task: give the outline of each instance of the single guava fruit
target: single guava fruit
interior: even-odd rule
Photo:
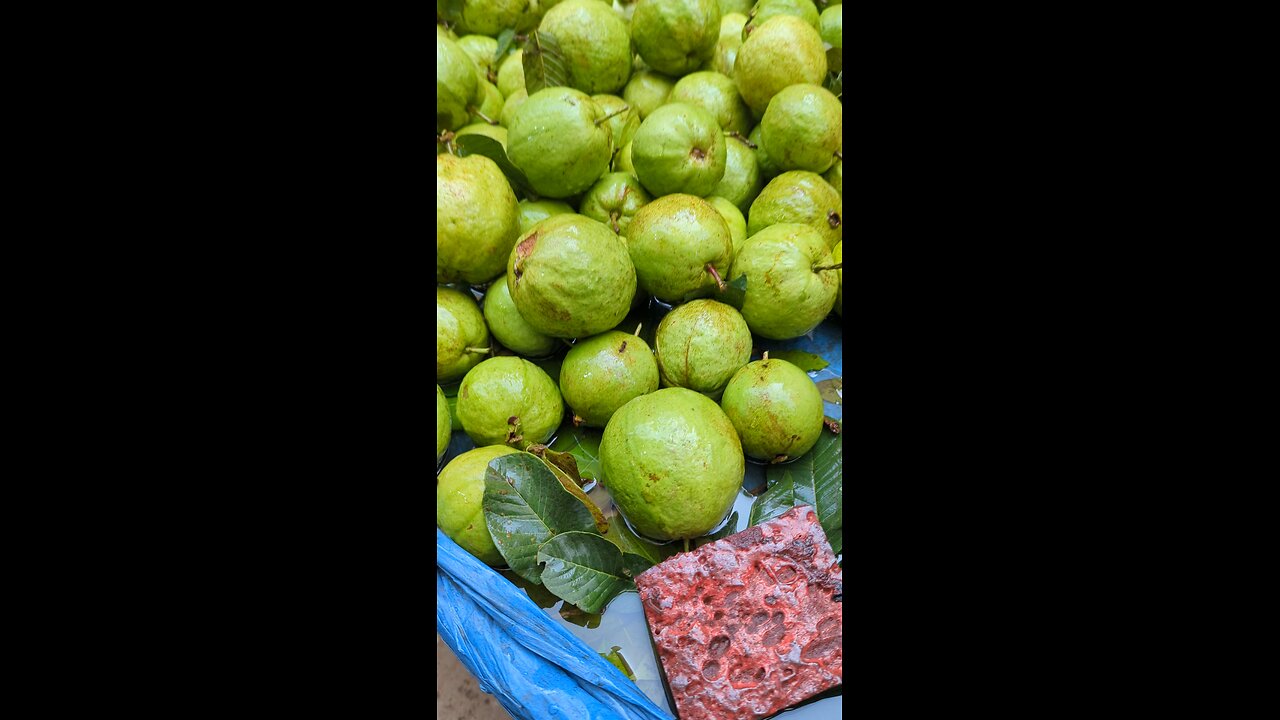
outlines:
[[[640,208],[632,219],[627,235],[627,247],[634,265],[639,289],[669,303],[678,303],[717,292],[722,281],[726,283],[733,259],[732,237],[725,221],[712,205],[701,198],[685,194],[672,194],[658,198]]]
[[[808,170],[819,174],[827,171],[834,162],[842,144],[842,104],[830,91],[818,85],[798,84],[783,89],[771,100],[760,124],[762,142],[770,156],[781,170]]]
[[[560,425],[563,415],[563,401],[555,382],[538,366],[522,358],[509,356],[488,358],[468,372],[459,388],[456,411],[464,430],[477,446],[504,444],[521,448],[531,443],[545,443]]]
[[[608,119],[607,123],[610,128],[613,146],[615,154],[630,141],[641,122],[639,113],[621,98],[614,95],[599,94],[592,97]]]
[[[480,135],[492,138],[500,143],[505,150],[508,132],[504,127],[492,125],[484,122],[480,122],[466,126],[458,130],[455,135],[459,137],[471,134]]]
[[[535,0],[461,0],[451,3],[437,2],[437,12],[441,17],[457,27],[459,32],[465,34],[476,34],[495,37],[505,29],[512,28],[519,32],[530,30],[536,26],[548,3]]]
[[[623,171],[604,175],[584,196],[580,210],[580,214],[603,223],[616,233],[625,237],[629,226],[634,216],[639,209],[652,200],[637,178]]]
[[[557,215],[545,219],[520,238],[510,256],[507,281],[513,299],[520,314],[537,331],[553,337],[576,338],[594,335],[614,327],[627,315],[636,291],[635,271],[625,242],[604,224],[581,215]]]
[[[530,184],[539,195],[559,199],[566,198],[586,190],[607,170],[612,157],[611,135],[602,110],[588,95],[569,87],[553,87],[540,90],[532,95],[516,109],[508,130],[508,157],[526,176]]]
[[[646,342],[636,335],[617,331],[609,331],[592,337],[578,340],[565,356],[560,372],[560,388],[566,402],[573,413],[573,424],[603,428],[618,409],[634,398],[656,391],[659,387],[658,368],[652,351]]]
[[[523,200],[518,203],[518,216],[519,234],[524,236],[533,226],[551,216],[565,214],[575,214],[574,208],[566,203],[554,200],[541,200],[537,201]]]
[[[782,172],[768,156],[761,142],[761,128],[758,124],[752,131],[748,138],[749,142],[755,146],[754,153],[756,158],[759,175],[763,185]]]
[[[631,47],[627,23],[608,5],[595,0],[563,0],[545,13],[538,30],[553,35],[563,56],[569,86],[588,94],[620,92],[628,80],[631,72]]]
[[[814,328],[830,313],[834,303],[839,282],[828,247],[818,231],[809,225],[777,223],[748,238],[734,262],[732,273],[734,280],[746,276],[746,286],[741,312],[752,332],[765,338],[782,340],[800,337]]]
[[[707,70],[718,72],[729,77],[733,77],[733,68],[737,53],[742,43],[742,30],[748,19],[745,14],[733,13],[722,15],[720,33],[711,58],[704,67]]]
[[[718,4],[720,8],[722,16],[734,13],[743,15],[745,17],[750,11],[754,4],[754,0],[718,0]]]
[[[614,172],[625,172],[635,176],[635,171],[632,159],[632,143],[628,142],[615,156],[612,168]]]
[[[498,44],[496,39],[482,35],[465,35],[458,40],[458,45],[462,48],[481,71],[484,78],[490,82],[495,82],[497,78],[497,70],[494,59]]]
[[[622,96],[627,104],[636,109],[642,121],[655,110],[665,104],[675,84],[675,80],[664,75],[648,70],[635,72],[625,87]]]
[[[836,313],[842,317],[842,267],[836,271],[839,281],[837,289],[836,303],[834,309]],[[835,264],[842,264],[842,243],[838,243],[832,252],[832,259]]]
[[[484,517],[482,504],[485,486],[485,476],[489,464],[493,459],[519,451],[505,446],[476,447],[452,459],[439,475],[437,482],[437,524],[443,532],[461,547],[486,564],[492,566],[501,566],[507,563],[494,544]]]
[[[735,205],[725,198],[717,196],[710,196],[705,199],[721,216],[724,220],[729,231],[733,250],[734,258],[747,239],[747,225],[744,215]]]
[[[817,8],[811,0],[760,0],[749,13],[749,21],[743,31],[743,39],[747,37],[758,27],[774,17],[785,15],[794,16],[804,21],[816,29],[819,27],[820,16]]]
[[[772,358],[749,363],[736,373],[726,387],[721,402],[722,407],[738,432],[745,454],[756,459],[778,463],[798,458],[813,447],[822,432],[824,413],[823,402],[816,384],[803,370],[784,360]]]
[[[505,98],[500,117],[500,124],[509,129],[514,119],[516,112],[523,103],[529,98],[526,89],[521,87],[512,94]]]
[[[439,385],[437,385],[437,464],[442,459],[447,450],[451,437],[451,417],[449,412],[447,399]]]
[[[733,136],[726,132],[725,136],[726,150],[726,168],[721,180],[713,190],[711,195],[722,197],[730,201],[742,212],[746,212],[763,187],[761,176],[755,152],[749,147],[745,138]]]
[[[634,399],[615,412],[605,429],[600,446],[602,482],[622,514],[639,533],[659,541],[690,539],[704,535],[723,521],[735,501],[745,475],[745,459],[736,430],[721,408],[706,396],[684,388],[666,388]]]
[[[682,78],[677,82],[668,99],[668,103],[684,103],[700,107],[711,113],[723,131],[734,131],[745,135],[753,127],[753,119],[749,108],[742,99],[732,79],[722,74],[715,72],[702,71],[692,73]]]
[[[471,369],[486,358],[490,350],[488,330],[482,314],[471,296],[458,290],[438,286],[436,323],[437,341],[437,381],[447,383],[461,378]]]
[[[560,347],[559,341],[536,331],[520,315],[511,298],[505,276],[490,284],[484,297],[482,312],[491,334],[502,345],[521,356],[539,358],[551,355]]]
[[[437,155],[437,197],[436,208],[437,282],[463,281],[473,284],[480,284],[499,276],[518,236],[517,200],[504,174],[492,160],[480,155],[457,157],[450,154]]]
[[[752,236],[769,226],[782,223],[798,223],[810,225],[820,232],[829,250],[842,240],[842,200],[839,193],[817,174],[806,171],[792,171],[780,174],[765,187],[752,204],[748,213],[747,236]]]
[[[829,170],[823,174],[823,178],[842,196],[842,159],[839,157]]]
[[[727,152],[723,132],[713,116],[703,108],[682,103],[669,103],[659,108],[643,121],[633,138],[632,161],[638,178],[654,197],[676,193],[683,193],[702,197],[711,193],[724,175]]]
[[[842,5],[834,5],[826,9],[821,13],[819,21],[819,31],[822,40],[835,48],[842,48]]]
[[[639,0],[632,17],[631,26],[632,40],[639,54],[651,68],[659,72],[678,77],[698,69],[710,58],[719,35],[720,11],[718,0]]]
[[[749,328],[739,312],[729,305],[709,299],[701,299],[680,305],[664,316],[657,329],[655,344],[659,373],[663,387],[683,387],[717,399],[734,374],[749,362],[752,349],[752,338]]]
[[[469,106],[469,124],[482,123],[493,125],[499,124],[502,109],[504,105],[504,99],[498,89],[491,83],[485,80],[479,80],[477,86],[479,88],[478,92],[483,98],[480,103]]]
[[[437,32],[436,39],[436,68],[437,78],[436,93],[437,115],[437,133],[446,130],[454,130],[466,124],[469,114],[468,108],[477,88],[476,68],[465,51],[456,42]]]
[[[497,86],[505,100],[518,90],[525,89],[525,82],[523,66],[523,49],[518,49],[507,56],[499,65],[497,80]]]
[[[786,87],[798,83],[822,84],[827,72],[827,59],[823,43],[816,29],[802,19],[788,15],[779,15],[756,27],[744,41],[738,52],[734,66],[734,79],[741,95],[756,116],[763,116],[772,97]]]

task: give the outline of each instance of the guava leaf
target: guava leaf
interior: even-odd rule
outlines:
[[[541,459],[529,453],[520,452],[499,457],[490,462],[485,475],[485,488],[482,504],[485,521],[495,545],[514,573],[534,583],[540,582],[541,571],[537,559],[538,547],[559,533],[577,531],[594,532],[594,522],[591,512],[563,488],[560,482]]]
[[[824,401],[838,405],[842,405],[842,378],[831,378],[817,383],[820,395]]]
[[[745,296],[747,285],[747,278],[744,273],[726,283],[726,289],[718,295],[717,299],[722,302],[732,305],[736,308],[741,309]]]
[[[615,514],[609,517],[609,531],[605,537],[614,543],[626,555],[634,555],[640,558],[650,566],[658,564],[679,552],[681,548],[677,543],[662,545],[655,544],[636,535],[626,523],[620,514]]]
[[[842,99],[842,71],[833,74],[829,74],[824,85],[837,99]]]
[[[537,549],[537,562],[545,565],[541,573],[541,581],[549,590],[587,613],[599,613],[612,599],[625,590],[634,589],[634,584],[625,574],[622,554],[614,544],[596,534],[585,532],[565,532],[554,535]]]
[[[620,653],[621,648],[615,645],[611,647],[611,652],[607,653],[598,653],[605,659],[620,670],[626,677],[634,682],[636,678],[628,663]]]
[[[511,162],[501,144],[496,140],[487,136],[475,134],[470,134],[455,138],[454,142],[458,149],[459,158],[474,154],[481,155],[494,161],[507,178],[515,190],[523,192],[531,198],[537,197],[524,173]]]
[[[833,47],[827,50],[826,53],[829,75],[834,75],[842,72],[842,49]]]
[[[497,46],[494,57],[495,68],[505,58],[515,39],[515,29],[509,28],[501,31],[497,38]]]
[[[631,553],[624,552],[623,557],[624,575],[632,579],[637,575],[653,567],[653,563],[651,563],[643,556]]]
[[[753,503],[748,525],[756,525],[785,513],[788,509],[801,505],[812,505],[835,553],[840,555],[842,548],[842,444],[839,435],[824,429],[814,447],[797,461],[784,465],[771,466],[765,470],[770,488]]]
[[[544,457],[543,461],[567,492],[579,500],[588,510],[592,516],[597,530],[602,534],[608,533],[609,524],[598,507],[588,497],[574,480],[562,470]]]
[[[531,96],[541,89],[568,85],[567,76],[567,65],[556,40],[553,34],[539,30],[535,30],[530,33],[523,46],[524,53],[522,57],[527,94]]]
[[[805,372],[814,372],[826,368],[830,363],[818,355],[798,350],[770,350],[769,354],[771,359],[775,358],[784,360],[798,367]]]
[[[565,422],[558,431],[556,440],[550,446],[552,450],[569,453],[575,457],[581,478],[585,480],[598,480],[600,476],[599,448],[602,435],[602,430],[583,427],[574,427],[571,422]]]
[[[734,533],[736,529],[738,521],[738,514],[735,510],[730,516],[724,527],[712,534],[701,538],[696,538],[693,542],[693,547],[696,548],[725,538]]]
[[[463,430],[457,410],[458,397],[455,395],[451,397],[446,397],[451,421],[451,432]]]
[[[550,608],[562,601],[540,584],[530,582],[508,569],[498,571],[501,575],[509,580],[518,587],[524,590],[531,600],[541,608]]]

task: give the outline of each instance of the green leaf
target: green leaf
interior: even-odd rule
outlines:
[[[505,58],[515,39],[515,30],[509,28],[501,31],[497,38],[497,46],[494,58],[494,66],[497,67]]]
[[[842,405],[842,378],[831,378],[817,383],[820,395],[824,401],[838,405]]]
[[[598,480],[600,476],[599,446],[602,436],[602,430],[583,427],[574,427],[571,422],[565,422],[559,430],[557,438],[550,446],[552,450],[567,452],[575,457],[581,478],[585,480]]]
[[[644,557],[636,554],[623,552],[623,558],[624,574],[628,577],[634,579],[635,576],[653,567],[653,563],[651,563]]]
[[[523,64],[527,94],[531,96],[541,89],[568,85],[567,76],[567,65],[553,34],[539,30],[535,30],[530,33],[523,46]]]
[[[458,399],[456,395],[450,397],[446,397],[451,421],[451,432],[459,431],[464,429],[461,424],[457,411],[457,403]]]
[[[774,351],[770,350],[769,354],[771,359],[781,359],[795,365],[806,372],[814,372],[825,368],[830,364],[823,358],[814,354],[798,350],[782,350]]]
[[[614,645],[609,653],[600,653],[601,656],[616,667],[627,677],[634,682],[636,678],[628,663],[620,653],[621,647]]]
[[[485,474],[485,488],[482,504],[486,524],[495,545],[514,573],[532,582],[540,582],[541,569],[538,565],[537,554],[538,547],[559,533],[578,531],[590,532],[595,528],[591,512],[563,488],[560,482],[541,459],[529,453],[520,452],[499,457],[490,462]]]
[[[726,290],[718,295],[717,299],[722,302],[732,305],[736,308],[741,309],[745,296],[747,285],[747,278],[744,273],[726,283]]]
[[[459,137],[454,141],[459,151],[459,156],[463,157],[474,154],[481,155],[494,161],[515,189],[523,192],[533,198],[537,196],[524,173],[511,162],[501,144],[496,140],[487,136],[476,134],[470,134]]]
[[[598,507],[588,497],[574,480],[562,470],[544,457],[543,460],[545,464],[552,472],[565,490],[580,501],[592,515],[596,529],[602,534],[608,533],[609,524]]]
[[[586,532],[565,532],[556,535],[541,545],[537,552],[537,562],[546,564],[541,575],[542,583],[554,593],[588,613],[598,613],[619,593],[634,588],[634,584],[625,574],[622,554],[614,544],[595,534]]]
[[[734,533],[736,529],[738,521],[738,514],[735,510],[730,516],[725,526],[711,535],[700,538],[694,539],[694,548],[699,547],[725,538]]]
[[[524,590],[533,602],[541,608],[550,608],[562,601],[541,585],[527,580],[514,573],[509,568],[498,572],[504,577],[511,581],[516,586]]]
[[[835,554],[840,554],[842,549],[842,446],[839,435],[824,429],[813,449],[794,462],[784,465],[770,466],[766,472],[770,488],[753,503],[748,524],[753,526],[778,516],[799,505],[813,506]]]
[[[676,543],[661,545],[651,542],[636,535],[626,523],[620,514],[615,514],[609,517],[609,531],[605,537],[611,541],[626,555],[634,555],[640,558],[650,566],[658,564],[679,552],[681,547]]]
[[[833,47],[826,52],[829,75],[834,75],[842,72],[842,49]]]

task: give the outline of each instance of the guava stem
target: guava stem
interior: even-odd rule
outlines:
[[[615,233],[620,233],[620,229],[617,221],[619,217],[619,213],[617,211],[613,211],[610,215],[610,219],[612,228]]]
[[[842,269],[842,263],[843,262],[828,266],[821,266],[813,268],[813,272],[819,272],[829,270]]]
[[[842,155],[841,151],[836,151],[833,153],[837,160],[843,161],[842,160]]]
[[[790,457],[784,454],[782,455],[778,455],[773,458],[770,462],[770,464],[776,464],[784,462]]]
[[[633,335],[637,336],[638,337],[641,329],[643,325],[643,323],[639,323],[637,327],[633,333]]]
[[[768,351],[764,351],[762,360],[766,361],[769,359],[768,355],[769,355]]]
[[[726,285],[712,263],[708,263],[705,267],[713,277],[717,285],[719,291],[723,293],[726,288]]]
[[[839,423],[834,420],[824,418],[824,424],[832,433],[839,434],[841,427]]]
[[[498,125],[499,121],[490,118],[478,109],[473,107],[472,112],[473,112],[484,120],[491,125]]]
[[[759,147],[747,137],[743,136],[739,131],[730,131],[729,135],[743,142],[751,149],[756,149]]]
[[[625,105],[620,108],[597,120],[594,124],[597,126],[622,113],[629,111],[630,109],[629,105]]]
[[[581,426],[585,420],[576,414],[572,418],[572,424],[576,427]]]
[[[466,351],[476,353],[486,354],[492,351],[490,347],[481,348],[469,347],[465,347]]]
[[[683,542],[684,549],[684,553],[689,551],[689,541],[686,537]]]
[[[443,143],[449,153],[456,156],[458,154],[454,140],[456,136],[454,133],[448,130],[444,130],[438,137],[439,141]]]

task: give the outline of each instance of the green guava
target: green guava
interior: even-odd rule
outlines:
[[[842,316],[842,268],[836,270],[836,273],[839,280],[837,290],[836,302],[834,309],[838,316]],[[837,243],[832,253],[832,259],[835,264],[842,264],[842,243]]]
[[[747,235],[751,237],[768,226],[783,223],[798,223],[810,225],[820,232],[829,250],[842,240],[843,225],[842,218],[842,200],[839,193],[817,174],[806,171],[790,171],[778,175],[762,190],[750,207],[748,214]]]
[[[523,66],[523,49],[518,49],[503,59],[499,66],[497,80],[497,87],[506,99],[519,89],[526,89]]]
[[[437,464],[442,459],[447,450],[451,437],[451,428],[452,422],[448,407],[448,401],[441,388],[437,384]]]
[[[437,482],[437,524],[443,532],[461,547],[486,564],[492,566],[501,566],[507,563],[494,544],[484,517],[482,504],[485,486],[485,475],[489,464],[493,459],[519,451],[505,446],[476,447],[452,459],[439,475]]]
[[[719,35],[720,11],[718,0],[639,0],[630,23],[632,40],[639,54],[651,68],[659,72],[678,77],[698,69],[710,58]]]
[[[717,196],[710,196],[705,199],[723,218],[729,231],[733,250],[734,258],[745,242],[747,237],[747,225],[744,215],[735,205],[725,198]]]
[[[770,180],[782,172],[768,156],[761,142],[761,128],[758,124],[752,131],[748,137],[749,142],[755,146],[754,154],[756,158],[759,175],[762,185]]]
[[[657,109],[642,122],[632,141],[632,162],[639,180],[655,197],[677,193],[683,193],[702,197],[711,193],[724,176],[727,152],[723,132],[713,116],[703,108],[682,103],[669,103]]]
[[[551,87],[537,91],[517,108],[508,129],[508,157],[526,176],[530,184],[540,195],[560,200],[585,191],[607,170],[612,157],[611,135],[602,110],[588,95],[569,87]]]
[[[734,280],[745,276],[747,284],[740,311],[752,332],[762,337],[778,340],[800,337],[814,328],[829,314],[834,304],[839,282],[828,247],[819,232],[808,224],[775,224],[749,237],[734,262],[732,273]]]
[[[821,174],[830,168],[842,146],[842,104],[830,91],[818,85],[796,84],[782,90],[771,100],[760,124],[762,142],[772,160],[783,170],[807,170]]]
[[[458,40],[458,44],[467,54],[475,65],[480,69],[484,78],[491,83],[497,80],[497,70],[494,59],[498,44],[496,39],[482,35],[465,35]]]
[[[608,118],[607,123],[610,127],[613,146],[615,154],[630,141],[641,121],[638,111],[631,107],[621,98],[614,95],[599,94],[592,97]]]
[[[614,327],[627,315],[636,291],[636,275],[625,242],[604,224],[581,215],[557,215],[542,221],[519,239],[509,258],[507,280],[511,295],[521,316],[537,331],[553,337],[578,338],[597,334]]]
[[[634,398],[656,391],[659,387],[658,368],[652,351],[646,342],[636,335],[617,331],[609,331],[592,337],[578,340],[565,356],[560,372],[560,388],[566,402],[573,413],[573,424],[603,428],[618,409]]]
[[[692,73],[680,79],[674,87],[668,99],[668,103],[684,103],[700,107],[711,113],[723,131],[733,131],[746,135],[754,125],[750,109],[742,99],[732,79],[720,73],[702,71]]]
[[[725,390],[720,404],[736,429],[746,455],[761,460],[778,463],[798,458],[810,450],[819,438],[823,428],[824,408],[820,393],[815,383],[804,371],[787,361],[773,358],[750,363],[736,373]]]
[[[563,415],[563,401],[555,382],[542,369],[525,359],[511,356],[500,356],[484,360],[467,373],[459,387],[456,411],[464,430],[477,446],[504,444],[520,448],[532,443],[545,443],[560,425]]]
[[[482,123],[496,125],[500,122],[501,113],[504,103],[504,99],[499,90],[491,83],[486,80],[479,80],[477,84],[478,89],[477,94],[483,96],[480,103],[469,106],[469,124]]]
[[[842,196],[842,159],[838,158],[829,170],[823,174],[823,178]]]
[[[608,5],[595,0],[563,0],[545,13],[539,27],[539,32],[547,32],[554,36],[565,62],[569,86],[588,94],[615,93],[623,88],[631,73],[631,48],[627,23]]]
[[[737,53],[742,43],[742,31],[748,19],[745,14],[734,13],[722,15],[720,33],[711,58],[704,67],[707,70],[717,72],[729,77],[733,77],[733,69]]]
[[[562,201],[548,200],[533,201],[529,200],[521,200],[518,205],[518,216],[519,234],[524,236],[533,226],[551,216],[565,214],[575,214],[574,208]]]
[[[488,330],[482,314],[471,296],[458,290],[438,286],[436,323],[437,341],[437,381],[447,383],[461,378],[471,369],[486,358],[490,350]]]
[[[821,84],[827,75],[827,59],[823,43],[816,29],[802,19],[788,15],[778,15],[756,28],[744,41],[738,52],[734,66],[734,79],[741,95],[756,116],[763,116],[772,97],[786,87],[798,83]]]
[[[722,179],[712,191],[712,195],[722,197],[730,201],[742,212],[746,212],[761,190],[763,185],[756,154],[748,145],[745,138],[737,137],[725,133],[726,151],[726,168]]]
[[[754,3],[754,0],[718,0],[718,4],[720,8],[722,16],[734,13],[743,15],[745,23],[745,17],[750,11]]]
[[[663,387],[683,387],[717,399],[734,374],[749,362],[752,350],[752,338],[749,328],[739,312],[729,305],[708,299],[700,299],[678,306],[664,316],[657,329],[655,346],[659,371]]]
[[[548,5],[553,4],[536,0],[457,0],[457,2],[437,2],[437,14],[456,26],[460,33],[486,35],[494,38],[505,29],[511,28],[521,32],[533,29]]]
[[[632,220],[627,232],[627,245],[640,289],[667,303],[683,302],[696,297],[704,297],[717,291],[721,281],[726,281],[733,259],[732,237],[724,219],[711,204],[701,198],[685,194],[673,194],[660,197],[639,209]]]
[[[634,399],[615,412],[604,432],[600,446],[602,482],[621,513],[639,533],[659,541],[694,538],[704,535],[722,522],[735,502],[745,474],[745,460],[738,434],[721,408],[706,396],[684,388],[666,388]]]
[[[521,356],[539,358],[551,355],[560,347],[560,341],[537,332],[520,315],[511,298],[505,276],[492,282],[485,293],[482,309],[483,314],[491,335],[507,348]]]
[[[627,104],[636,109],[642,121],[655,110],[665,104],[675,84],[675,80],[664,75],[648,70],[634,72],[624,89],[622,97]]]
[[[528,95],[525,88],[521,87],[512,94],[505,98],[500,117],[500,124],[509,129],[514,119],[516,112],[528,99]]]
[[[580,214],[603,223],[616,233],[625,237],[629,226],[636,212],[652,199],[637,179],[631,173],[617,172],[604,175],[584,196],[580,210]]]
[[[437,197],[436,208],[437,282],[463,281],[473,284],[480,284],[499,276],[518,236],[517,203],[513,190],[497,164],[488,158],[480,155],[457,157],[450,154],[437,155]]]
[[[492,138],[498,141],[505,149],[507,141],[508,131],[504,127],[492,125],[485,122],[479,122],[464,127],[458,130],[455,134],[458,138],[470,134],[481,135]]]
[[[820,14],[814,3],[809,0],[761,0],[753,8],[749,14],[749,21],[743,31],[743,39],[747,37],[757,28],[772,18],[785,15],[797,17],[817,29],[819,26]]]
[[[842,5],[834,5],[826,9],[821,13],[819,21],[819,32],[823,41],[835,48],[842,48]]]
[[[635,171],[632,159],[632,143],[628,142],[615,156],[612,168],[614,172],[625,172],[635,176]]]
[[[465,51],[454,41],[437,32],[436,39],[436,68],[437,78],[436,93],[437,115],[437,133],[446,130],[454,130],[466,124],[469,114],[468,108],[477,89],[476,68]]]

